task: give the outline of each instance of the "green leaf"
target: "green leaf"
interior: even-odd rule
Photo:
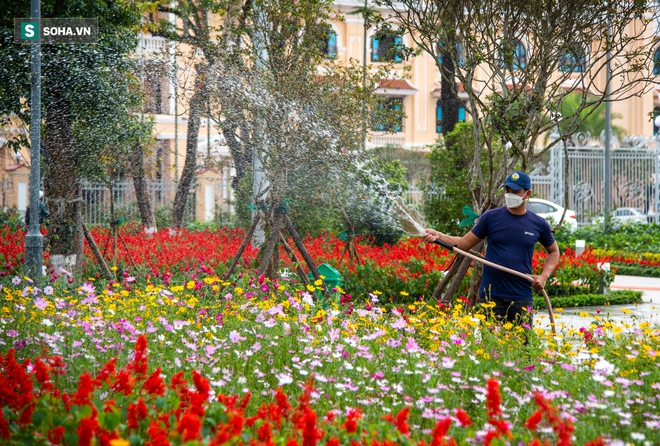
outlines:
[[[476,214],[471,207],[472,206],[464,206],[461,213],[467,217],[464,219],[459,223],[459,227],[468,227],[472,225],[473,225],[474,221],[479,217],[479,214]]]
[[[47,414],[44,411],[38,410],[33,413],[32,417],[32,421],[35,427],[40,427],[43,422],[46,418]]]

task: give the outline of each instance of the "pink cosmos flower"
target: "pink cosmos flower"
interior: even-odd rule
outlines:
[[[39,298],[35,298],[33,302],[36,308],[37,308],[42,311],[48,306],[49,302],[42,297],[37,297]]]

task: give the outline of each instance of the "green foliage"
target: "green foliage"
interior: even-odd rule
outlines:
[[[463,207],[472,203],[467,184],[468,171],[473,157],[473,145],[472,122],[458,123],[452,132],[448,135],[446,144],[441,140],[432,147],[428,159],[431,166],[431,174],[427,183],[422,184],[424,195],[424,213],[428,225],[439,228],[444,232],[452,234],[462,233],[465,229],[459,228],[460,221],[464,218],[462,212]]]
[[[583,102],[591,101],[595,98],[584,98],[582,94],[574,92],[565,97],[561,103],[560,111],[562,116],[569,117],[579,124],[575,130],[574,125],[569,119],[560,121],[559,126],[563,133],[574,130],[578,132],[588,132],[597,139],[605,129],[605,104],[601,103],[596,106],[590,106],[584,107]],[[612,126],[612,128],[620,137],[626,134],[625,130],[618,126]],[[622,119],[621,115],[617,113],[612,113],[612,119]]]
[[[624,253],[643,252],[656,253],[660,253],[660,225],[655,224],[630,224],[618,225],[612,228],[610,232],[604,233],[600,225],[579,228],[572,232],[562,231],[555,234],[558,243],[562,249],[575,246],[575,240],[585,240],[587,246],[597,249],[620,251]]]
[[[606,294],[580,294],[571,296],[553,297],[550,300],[553,308],[566,308],[582,306],[602,306],[611,305],[634,304],[638,304],[642,302],[642,292],[631,290],[613,290]],[[547,308],[545,300],[539,296],[534,296],[534,309],[543,309]]]
[[[8,226],[11,231],[16,231],[24,226],[24,221],[21,217],[16,207],[9,208],[5,211],[0,211],[0,227]]]
[[[99,24],[99,41],[94,45],[81,45],[51,44],[42,46],[42,105],[46,124],[44,132],[47,139],[49,133],[47,112],[49,105],[56,101],[66,103],[71,115],[70,125],[75,143],[75,159],[71,160],[80,175],[92,179],[104,178],[117,168],[107,169],[107,164],[148,138],[151,132],[151,123],[140,119],[130,112],[141,102],[140,89],[136,78],[132,74],[136,68],[136,61],[128,55],[137,47],[137,28],[140,23],[142,12],[138,3],[116,0],[63,3],[52,0],[42,1],[42,17],[96,17]],[[9,8],[16,14],[6,15],[0,22],[0,87],[0,115],[15,114],[26,126],[30,120],[30,102],[23,99],[30,98],[30,79],[29,46],[13,44],[13,17],[29,17],[29,2],[10,2]],[[22,139],[24,145],[28,140]]]
[[[377,261],[368,260],[363,264],[359,264],[349,269],[343,270],[344,282],[343,289],[353,296],[365,296],[378,290],[384,294],[379,298],[379,302],[397,304],[417,301],[420,297],[431,298],[433,292],[444,276],[444,272],[437,270],[427,273],[423,273],[424,263],[420,260],[415,260],[403,262],[397,267],[384,267],[379,265]],[[467,293],[469,278],[464,278],[459,291],[463,294]]]
[[[616,268],[617,274],[622,275],[636,276],[649,277],[660,277],[660,267],[654,266],[646,266],[630,264],[612,263],[612,267]]]

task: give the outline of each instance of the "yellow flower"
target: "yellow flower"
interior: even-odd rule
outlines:
[[[400,295],[405,296],[409,296],[409,293],[405,292],[406,291],[402,291],[401,290]]]
[[[631,312],[631,310],[623,308],[620,310],[625,314],[630,314]]]
[[[121,439],[113,439],[109,441],[110,445],[111,446],[130,446],[130,442],[129,440]]]
[[[590,316],[589,313],[585,312],[580,312],[579,315],[581,317],[588,317]]]
[[[187,282],[186,287],[187,289],[191,289],[195,288],[195,282],[191,280],[192,281]]]
[[[239,295],[243,294],[243,289],[240,287],[236,287],[235,289],[234,287],[234,292]]]
[[[377,290],[375,290],[374,289],[373,294],[377,295],[381,295],[383,293]]]
[[[315,287],[309,284],[306,287],[308,291],[313,292],[315,291]]]
[[[318,281],[317,279],[314,283],[314,285],[319,286],[321,286],[323,282],[320,278]]]
[[[117,271],[119,269],[115,266],[113,266],[109,268],[111,269],[109,270],[113,271]],[[90,279],[91,281],[91,278]]]

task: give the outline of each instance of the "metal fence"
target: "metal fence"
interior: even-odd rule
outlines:
[[[595,144],[591,146],[567,147],[568,166],[565,165],[564,150],[560,143],[551,149],[547,158],[535,165],[530,175],[535,196],[575,210],[579,226],[590,225],[595,217],[602,214],[604,206],[604,149]],[[655,220],[660,206],[660,199],[658,187],[660,172],[660,142],[652,139],[639,138],[630,142],[630,147],[622,147],[616,142],[610,151],[611,167],[610,189],[612,209],[624,207],[638,208]],[[417,187],[411,187],[406,196],[406,202],[422,205],[423,195]],[[565,203],[565,187],[568,187],[568,203]],[[586,140],[576,138],[580,143]]]
[[[540,198],[546,199],[575,211],[579,225],[586,225],[591,223],[594,217],[603,213],[605,189],[604,166],[605,160],[604,148],[595,146],[577,147],[567,147],[568,166],[565,165],[564,149],[558,145],[551,149],[549,161],[537,165],[531,175],[534,192]],[[642,139],[638,145],[631,147],[613,147],[610,152],[611,172],[609,183],[612,208],[630,207],[639,209],[655,218],[656,212],[654,203],[659,204],[658,190],[656,184],[658,172],[659,154],[658,146],[652,140],[649,148]],[[565,187],[568,187],[568,203],[565,203]]]
[[[106,185],[82,181],[83,219],[88,224],[95,225],[108,224],[110,220],[110,205],[111,191]],[[112,191],[116,218],[123,218],[127,220],[139,220],[139,212],[133,181],[123,181],[113,184]],[[176,191],[176,184],[163,182],[155,180],[147,180],[147,191],[151,205],[157,215],[161,213],[170,213]],[[196,189],[192,187],[188,196],[184,218],[186,222],[194,220],[196,216]]]

